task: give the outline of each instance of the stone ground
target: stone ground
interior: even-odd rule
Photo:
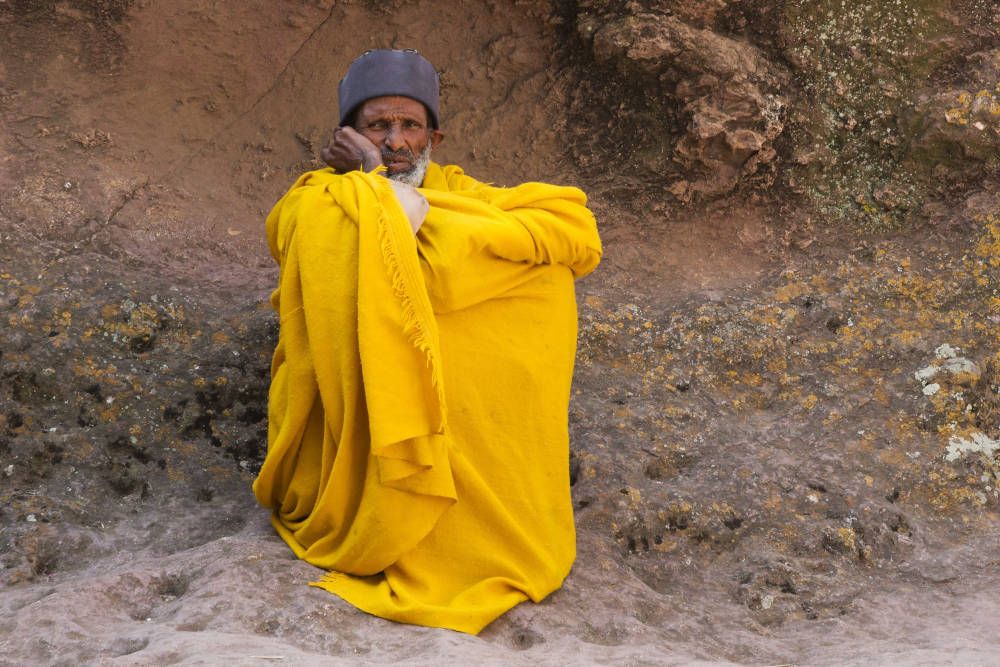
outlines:
[[[586,3],[473,3],[457,18],[431,2],[186,3],[58,2],[0,4],[7,45],[0,54],[0,319],[0,664],[442,664],[993,664],[1000,660],[995,590],[1000,581],[1000,203],[976,147],[989,144],[990,101],[974,92],[941,113],[934,146],[966,140],[968,165],[938,175],[966,184],[946,197],[924,191],[920,216],[888,230],[905,207],[886,191],[847,200],[866,221],[860,228],[843,220],[824,190],[811,205],[786,180],[806,179],[797,140],[814,130],[798,103],[808,62],[781,59],[756,32],[769,3],[749,3],[742,37],[729,3]],[[263,213],[297,173],[310,165],[327,135],[337,73],[370,41],[415,45],[443,70],[446,141],[442,158],[499,183],[534,178],[581,184],[591,195],[607,248],[600,271],[579,284],[581,331],[570,421],[579,559],[564,588],[539,605],[521,605],[475,638],[376,620],[307,585],[317,571],[292,558],[250,496],[249,485],[266,445],[265,397],[276,324],[265,299],[276,278],[260,234]],[[602,117],[586,96],[628,94],[624,82],[670,81],[675,128],[659,135],[646,98],[626,98],[615,119]],[[990,76],[989,60],[964,55],[951,70],[942,97],[965,76]],[[951,9],[973,37],[985,22],[972,2]],[[735,97],[698,92],[707,75],[727,79]],[[988,54],[992,34],[947,47]],[[684,68],[664,70],[677,43],[691,46]],[[602,89],[584,74],[620,68]],[[704,129],[723,114],[721,135]]]

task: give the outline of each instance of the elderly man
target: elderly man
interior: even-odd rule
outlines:
[[[582,191],[534,182],[511,188],[490,187],[465,175],[460,168],[430,162],[431,151],[442,141],[438,112],[438,77],[432,65],[414,51],[376,50],[357,58],[340,84],[340,126],[322,156],[331,168],[305,173],[271,211],[266,224],[270,249],[282,271],[271,300],[280,317],[280,333],[272,364],[268,452],[253,489],[260,503],[272,510],[272,524],[296,555],[329,572],[316,584],[365,611],[388,619],[476,633],[506,610],[526,599],[539,601],[562,584],[576,554],[569,486],[567,413],[575,348],[576,314],[573,279],[591,272],[600,259],[600,241]]]

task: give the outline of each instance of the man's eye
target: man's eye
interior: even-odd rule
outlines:
[[[382,121],[376,121],[368,125],[368,128],[372,130],[386,130],[386,123]]]
[[[422,124],[416,121],[406,121],[403,126],[407,129],[422,129]]]

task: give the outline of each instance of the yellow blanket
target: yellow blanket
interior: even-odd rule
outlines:
[[[280,317],[280,333],[272,364],[268,453],[253,488],[259,502],[273,510],[272,525],[299,557],[330,572],[316,584],[365,611],[394,620],[476,633],[508,609],[526,599],[539,601],[562,584],[575,556],[575,537],[569,489],[567,413],[576,337],[576,309],[572,279],[595,268],[602,252],[594,220],[578,189],[535,183],[502,189],[479,183],[455,167],[431,164],[422,189],[431,209],[416,239],[387,181],[379,174],[337,174],[328,169],[305,173],[271,211],[266,224],[270,248],[282,271],[271,300]]]

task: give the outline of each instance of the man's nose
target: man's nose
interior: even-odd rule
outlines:
[[[385,139],[385,144],[390,150],[397,151],[405,147],[405,140],[403,135],[401,126],[393,124],[389,126]]]

